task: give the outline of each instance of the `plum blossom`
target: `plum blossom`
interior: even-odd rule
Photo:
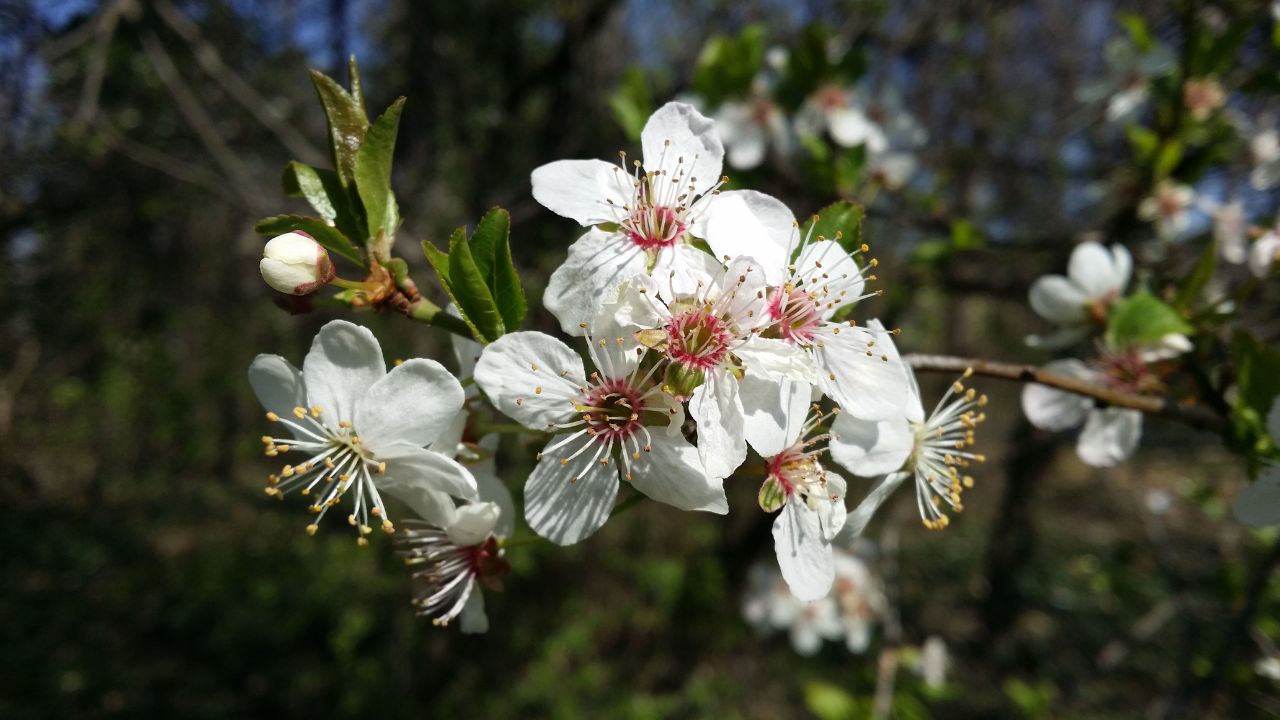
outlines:
[[[1264,278],[1269,275],[1274,264],[1280,260],[1280,221],[1256,239],[1249,249],[1248,264],[1251,271],[1256,277]]]
[[[771,148],[785,156],[791,143],[786,116],[779,106],[770,98],[766,80],[762,77],[754,79],[748,96],[742,100],[729,100],[721,103],[715,114],[715,128],[724,145],[728,164],[736,170],[750,170],[760,166],[767,158]]]
[[[827,84],[815,91],[802,105],[794,119],[797,132],[815,137],[826,132],[837,145],[844,147],[864,146],[868,153],[880,153],[888,150],[889,142],[882,127],[870,117],[853,89],[831,84]]]
[[[1209,205],[1204,208],[1213,217],[1213,234],[1220,256],[1226,261],[1233,264],[1240,264],[1245,262],[1248,256],[1248,245],[1247,241],[1248,225],[1243,202],[1237,198],[1219,205]]]
[[[701,217],[720,186],[724,149],[711,121],[689,104],[671,102],[654,112],[641,132],[643,159],[627,169],[625,152],[621,156],[622,167],[602,160],[560,160],[536,168],[531,175],[533,197],[543,206],[590,229],[569,248],[568,258],[550,277],[543,303],[558,318],[565,334],[582,335],[581,324],[593,320],[606,290],[633,276],[651,271],[659,274],[686,264],[699,252],[686,243],[691,235],[700,234]]]
[[[866,272],[877,265],[873,258],[861,267],[837,239],[814,238],[812,226],[802,239],[793,215],[779,200],[753,191],[725,192],[709,212],[706,240],[714,254],[728,262],[750,256],[761,266],[768,286],[770,324],[761,330],[761,337],[773,340],[780,363],[810,368],[821,391],[838,403],[845,412],[872,420],[900,414],[906,390],[893,346],[893,333],[860,327],[851,321],[836,321],[835,313],[871,294],[864,294]],[[754,405],[743,398],[746,415],[776,419],[794,417],[794,403],[808,405],[802,380],[785,381],[781,395],[763,406]],[[778,453],[781,435],[753,436],[752,423],[748,424],[748,442],[764,457]],[[864,253],[869,249],[863,244],[855,253]]]
[[[249,368],[249,381],[272,422],[284,426],[291,437],[263,436],[266,455],[273,457],[295,450],[310,456],[306,461],[285,467],[268,478],[267,495],[280,498],[295,490],[313,499],[310,509],[317,516],[306,530],[313,535],[325,514],[354,492],[346,521],[358,529],[360,544],[366,544],[372,515],[387,533],[395,531],[381,493],[387,493],[410,502],[426,519],[439,524],[449,521],[454,506],[450,496],[471,500],[477,497],[477,484],[469,471],[449,455],[423,448],[437,444],[463,405],[463,391],[459,382],[434,360],[409,359],[387,372],[379,343],[368,329],[336,319],[320,329],[300,371],[278,355],[258,355]]]
[[[295,295],[304,295],[312,293],[332,280],[336,273],[327,251],[307,233],[296,231],[276,236],[265,244],[259,266],[260,273],[268,285],[279,292]]]
[[[1105,116],[1107,121],[1113,123],[1125,122],[1135,117],[1146,105],[1150,96],[1150,84],[1153,79],[1165,75],[1175,67],[1176,60],[1172,52],[1162,44],[1154,43],[1147,51],[1140,51],[1125,39],[1115,38],[1106,45],[1105,52],[1108,73],[1105,79],[1081,88],[1078,97],[1084,103],[1106,102]]]
[[[985,419],[986,396],[965,387],[959,379],[951,385],[927,419],[913,372],[903,363],[910,393],[904,416],[877,421],[859,419],[842,413],[832,425],[830,450],[833,458],[852,473],[864,477],[884,476],[850,514],[846,522],[846,535],[855,537],[861,534],[877,510],[904,481],[914,477],[918,508],[925,528],[941,529],[950,525],[945,507],[962,512],[961,494],[973,485],[973,477],[962,473],[974,463],[982,463],[986,457],[970,450],[975,440],[974,431]]]
[[[1237,520],[1253,528],[1261,528],[1280,524],[1280,463],[1268,461],[1256,479],[1239,494],[1234,505],[1234,513]],[[1267,417],[1267,430],[1274,444],[1280,446],[1280,398],[1272,406]]]
[[[1249,151],[1252,168],[1250,174],[1250,184],[1255,190],[1266,191],[1280,184],[1280,129],[1274,126],[1275,119],[1273,115],[1270,119],[1272,125],[1258,130],[1249,138]]]
[[[696,448],[682,436],[683,413],[679,402],[662,389],[660,378],[654,378],[659,364],[641,362],[647,349],[624,337],[617,328],[598,321],[599,334],[588,346],[597,370],[587,376],[581,357],[560,341],[537,331],[506,334],[485,348],[475,369],[476,381],[495,407],[529,429],[553,433],[524,488],[525,519],[535,532],[560,545],[574,544],[596,532],[608,519],[618,492],[619,475],[647,496],[682,509],[726,513],[728,508],[721,480],[709,476],[701,462]]]
[[[747,422],[743,407],[743,394],[764,393],[755,404],[777,397],[777,384],[755,379],[766,374],[776,349],[756,334],[769,320],[764,272],[749,258],[739,258],[725,269],[703,252],[704,266],[700,269],[690,268],[681,276],[673,272],[664,278],[638,276],[620,286],[618,300],[607,305],[616,323],[625,328],[635,328],[638,342],[663,354],[668,364],[663,376],[665,387],[679,398],[689,398],[689,411],[699,426],[718,430],[700,434],[698,448],[702,463],[713,477],[727,477],[744,461],[747,449]],[[739,382],[749,373],[753,382]]]
[[[807,601],[816,600],[828,594],[835,577],[832,541],[844,525],[846,482],[842,477],[826,469],[819,460],[822,448],[818,447],[827,437],[824,433],[805,438],[817,428],[825,416],[815,406],[813,418],[788,438],[788,445],[783,451],[766,459],[766,477],[758,496],[761,509],[768,513],[780,511],[773,525],[774,546],[782,576],[797,599]]]
[[[883,617],[887,603],[878,578],[867,563],[858,554],[837,547],[834,554],[835,573],[832,594],[837,603],[845,633],[846,646],[851,653],[859,654],[867,650],[876,621]]]
[[[762,634],[786,630],[794,651],[803,656],[812,656],[818,652],[824,640],[838,640],[846,633],[841,620],[839,607],[834,597],[828,594],[817,600],[807,602],[797,599],[791,592],[782,576],[775,569],[763,564],[751,566],[748,580],[749,586],[742,608],[744,618]]]
[[[1190,225],[1191,219],[1190,212],[1196,201],[1196,194],[1192,188],[1166,179],[1159,182],[1152,195],[1141,200],[1136,211],[1140,219],[1154,223],[1158,234],[1162,239],[1169,240],[1175,239],[1184,234]]]
[[[1225,101],[1226,95],[1220,83],[1213,77],[1206,78],[1193,78],[1186,80],[1183,86],[1183,102],[1193,119],[1199,122],[1204,122],[1216,111],[1222,107]]]
[[[1132,269],[1132,258],[1128,250],[1120,245],[1113,245],[1109,250],[1095,241],[1085,241],[1074,249],[1069,260],[1067,276],[1053,274],[1042,276],[1035,281],[1029,291],[1029,299],[1034,312],[1058,326],[1060,330],[1047,338],[1029,337],[1027,343],[1036,346],[1059,347],[1068,345],[1086,336],[1092,328],[1105,323],[1108,307],[1122,295],[1129,281]]]
[[[411,571],[413,579],[422,585],[413,602],[419,615],[432,617],[434,624],[442,627],[461,615],[461,628],[464,633],[484,633],[489,628],[482,593],[476,590],[477,584],[499,591],[502,579],[511,569],[502,556],[498,524],[503,510],[491,501],[462,505],[448,524],[442,527],[415,520],[406,521],[406,530],[395,539],[397,547]]]

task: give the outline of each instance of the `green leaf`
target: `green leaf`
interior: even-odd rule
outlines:
[[[859,717],[859,704],[856,699],[843,689],[833,684],[819,681],[811,681],[804,686],[804,699],[806,708],[821,720],[850,720]]]
[[[286,166],[282,180],[285,193],[291,197],[304,197],[316,212],[329,224],[335,226],[348,237],[361,237],[365,234],[364,222],[360,220],[347,192],[334,171],[316,168],[294,160]]]
[[[1140,52],[1148,52],[1153,46],[1154,40],[1148,28],[1145,20],[1138,14],[1131,12],[1117,12],[1116,17],[1117,21],[1125,28],[1136,49]]]
[[[479,222],[470,242],[472,256],[496,303],[506,331],[511,332],[520,326],[527,312],[526,300],[518,273],[512,260],[509,241],[510,215],[504,208],[496,207],[485,214]]]
[[[764,31],[760,25],[749,25],[737,37],[714,36],[705,43],[699,55],[695,69],[693,84],[694,91],[712,106],[716,106],[728,99],[746,94],[752,81],[763,65],[764,49]]]
[[[344,187],[351,187],[355,181],[356,156],[368,128],[368,120],[361,103],[331,78],[316,70],[311,70],[311,76],[327,118],[336,171],[339,178]]]
[[[366,212],[368,227],[368,237],[375,239],[369,253],[381,260],[387,257],[399,223],[398,207],[391,185],[391,173],[399,120],[405,99],[401,96],[369,128],[358,150],[355,168],[355,179],[360,198]]]
[[[273,236],[295,231],[301,231],[308,234],[329,251],[337,254],[363,267],[367,267],[364,258],[348,238],[340,231],[319,218],[293,215],[280,215],[264,219],[255,225],[255,232],[265,236]]]
[[[491,342],[505,333],[501,316],[491,292],[475,261],[465,234],[465,228],[458,228],[450,238],[449,261],[449,276],[454,294],[454,299],[465,318],[479,333],[482,342]]]
[[[625,72],[619,85],[609,97],[609,105],[615,120],[631,140],[639,140],[644,126],[654,109],[652,96],[644,71],[634,65]]]
[[[1236,421],[1253,429],[1253,434],[1267,434],[1263,423],[1280,392],[1280,349],[1264,345],[1247,333],[1240,331],[1232,337],[1231,352],[1235,366],[1237,391],[1235,401]]]
[[[1141,292],[1118,301],[1110,308],[1106,337],[1109,344],[1116,348],[1123,348],[1156,341],[1168,334],[1189,334],[1193,329],[1175,309],[1149,293]]]
[[[1130,125],[1125,128],[1127,136],[1134,153],[1135,158],[1139,163],[1146,162],[1154,153],[1159,143],[1159,136],[1152,130],[1136,125]]]
[[[1155,160],[1153,171],[1155,179],[1159,180],[1169,177],[1182,159],[1184,150],[1182,143],[1177,140],[1170,139],[1161,146]]]
[[[821,209],[816,215],[816,220],[812,218],[801,227],[801,236],[815,240],[821,237],[838,242],[847,252],[853,253],[861,250],[862,224],[865,212],[862,206],[846,201],[839,201]]]
[[[951,221],[951,247],[956,250],[974,250],[985,246],[985,240],[975,226],[969,221],[962,218]]]
[[[351,89],[350,93],[357,107],[361,114],[367,117],[367,113],[363,94],[361,78],[359,72],[357,60],[355,54],[350,54],[348,61],[348,76]]]
[[[1218,249],[1216,239],[1211,237],[1209,242],[1196,264],[1178,292],[1173,305],[1182,312],[1190,309],[1216,271]]]

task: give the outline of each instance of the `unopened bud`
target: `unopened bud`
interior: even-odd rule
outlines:
[[[295,231],[272,238],[265,246],[260,266],[260,272],[267,284],[277,291],[293,295],[308,295],[334,278],[335,270],[326,250],[306,233]]]

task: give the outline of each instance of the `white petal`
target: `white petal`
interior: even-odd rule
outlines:
[[[500,515],[500,509],[495,503],[479,502],[465,505],[457,509],[455,521],[444,528],[451,542],[460,547],[474,546],[483,542],[492,534]]]
[[[574,220],[585,226],[617,221],[624,213],[620,208],[629,202],[631,195],[631,181],[625,171],[614,164],[599,160],[561,160],[538,167],[531,173],[532,193],[535,200],[557,214]]]
[[[767,135],[763,128],[753,123],[744,127],[742,133],[732,141],[728,148],[727,158],[730,166],[737,170],[748,170],[756,168],[762,164],[767,154]]]
[[[804,248],[795,262],[796,270],[793,276],[815,300],[819,301],[823,318],[830,318],[837,310],[855,303],[862,294],[864,283],[860,270],[852,257],[835,240],[810,241]]]
[[[1059,325],[1073,325],[1086,319],[1086,305],[1088,301],[1083,292],[1074,282],[1063,276],[1057,275],[1046,275],[1037,279],[1030,288],[1029,297],[1030,303],[1034,311],[1043,318]]]
[[[1272,266],[1280,255],[1280,232],[1269,232],[1256,240],[1249,250],[1249,268],[1256,277],[1263,278],[1268,277]]]
[[[470,414],[465,406],[457,412],[446,426],[429,446],[430,449],[456,459],[458,456],[461,443],[466,430],[466,425]]]
[[[1116,287],[1116,275],[1113,255],[1097,242],[1087,241],[1076,247],[1071,254],[1068,267],[1068,276],[1084,293],[1087,298],[1094,299],[1102,298],[1113,292],[1118,292],[1122,289]]]
[[[750,338],[734,351],[745,367],[747,376],[754,375],[758,378],[786,378],[816,385],[818,376],[811,357],[803,349],[784,340],[773,338],[764,338],[757,335]]]
[[[484,346],[468,337],[451,333],[450,339],[454,357],[458,365],[458,378],[473,378],[475,365],[478,361]],[[447,313],[461,319],[461,315],[454,304],[450,303],[446,309]],[[475,392],[472,388],[470,392]]]
[[[856,109],[848,108],[838,108],[829,112],[827,116],[828,127],[833,140],[843,147],[852,147],[858,145],[865,145],[869,153],[883,152],[887,147],[887,141],[881,128]]]
[[[333,429],[339,421],[353,421],[358,401],[370,387],[386,375],[385,363],[379,343],[368,329],[346,321],[334,320],[322,327],[315,337],[311,348],[304,362],[302,374],[306,385],[309,405],[321,407],[323,413],[320,419]]]
[[[1273,464],[1266,467],[1256,480],[1242,490],[1234,503],[1234,513],[1237,521],[1254,528],[1262,528],[1280,524],[1280,465]]]
[[[819,384],[825,393],[841,406],[842,411],[864,419],[877,420],[901,416],[908,403],[909,391],[905,373],[890,334],[852,325],[839,326],[839,334],[834,332],[836,325],[826,324],[813,345],[813,353],[819,369]]]
[[[478,634],[487,633],[489,626],[489,621],[485,612],[483,594],[479,588],[474,588],[464,606],[459,619],[461,632],[465,634]]]
[[[653,499],[684,510],[727,514],[728,506],[722,479],[710,477],[702,466],[697,450],[681,436],[654,433],[650,442],[651,452],[640,451],[640,458],[631,462],[631,481],[636,489]]]
[[[876,484],[868,494],[853,511],[849,513],[845,523],[835,542],[843,546],[848,546],[853,540],[861,535],[879,508],[898,487],[906,480],[912,477],[912,473],[906,472],[899,472],[888,475]]]
[[[609,519],[618,491],[617,468],[612,464],[604,465],[594,456],[595,448],[588,448],[574,458],[568,459],[582,445],[571,443],[551,451],[546,451],[525,484],[524,497],[526,522],[537,534],[559,545],[572,545],[595,533]],[[555,436],[547,447],[562,441],[565,436]],[[580,442],[595,442],[585,438]]]
[[[1033,425],[1044,430],[1059,431],[1079,426],[1085,420],[1085,416],[1093,406],[1092,400],[1077,394],[1055,389],[1048,386],[1032,383],[1023,388],[1021,402],[1024,414]],[[1082,362],[1075,359],[1051,362],[1045,366],[1045,370],[1081,379],[1092,379],[1094,373]]]
[[[794,225],[794,217],[784,204],[769,196],[753,191],[729,191],[721,194],[709,207],[706,225],[706,240],[716,258],[721,260],[742,257],[751,257],[763,268],[767,282],[772,285],[781,285],[786,279],[789,251],[798,241],[798,233]]]
[[[422,487],[467,500],[476,500],[478,496],[476,481],[467,468],[451,458],[436,452],[407,445],[392,446],[376,459],[387,462],[386,474],[374,474],[374,482],[380,491],[385,489],[398,497],[405,498],[404,490],[408,488]]]
[[[1122,245],[1116,244],[1111,246],[1112,262],[1112,287],[1117,296],[1123,293],[1129,282],[1132,271],[1132,257],[1128,249]]]
[[[714,123],[692,106],[684,103],[669,102],[651,115],[642,131],[641,137],[644,169],[650,172],[665,172],[669,178],[679,178],[682,185],[692,185],[696,194],[702,194],[719,182],[723,163],[724,148],[714,129]]]
[[[575,416],[572,401],[579,396],[578,390],[586,381],[581,357],[559,340],[539,332],[523,331],[504,335],[486,347],[475,369],[476,382],[499,411],[529,428],[544,431],[554,422],[563,422]]]
[[[544,306],[560,321],[562,330],[568,335],[579,336],[583,334],[581,323],[589,323],[599,311],[607,291],[634,276],[645,273],[648,256],[621,233],[615,232],[609,233],[593,228],[572,244],[565,262],[552,273],[543,297]]]
[[[737,379],[727,372],[713,371],[707,375],[704,383],[695,389],[689,403],[689,411],[700,429],[705,429],[698,435],[698,453],[706,472],[713,477],[725,478],[732,474],[746,458],[747,448],[744,425],[744,411],[739,396]]]
[[[1096,409],[1089,412],[1083,429],[1077,443],[1077,453],[1083,462],[1096,467],[1109,467],[1117,464],[1131,455],[1136,448],[1141,434],[1142,416],[1140,411],[1116,408],[1109,408],[1100,410]]]
[[[289,417],[295,408],[307,406],[307,398],[301,373],[290,363],[279,355],[259,354],[251,363],[248,373],[249,382],[257,398],[265,410],[273,412],[282,417]]]
[[[618,286],[615,299],[604,303],[601,313],[612,318],[612,323],[623,329],[650,329],[664,326],[672,318],[669,309],[662,303],[655,300],[658,295],[657,285],[653,278],[647,275],[637,275]]]
[[[751,447],[763,457],[771,457],[778,454],[795,443],[801,434],[811,400],[811,386],[807,383],[786,378],[771,379],[749,370],[739,383],[739,393],[744,415],[744,435]]]
[[[420,447],[431,444],[451,425],[463,404],[464,394],[460,383],[437,361],[425,359],[410,359],[393,369],[373,385],[357,403],[354,419],[354,428],[368,448],[376,454],[387,444],[404,443]]]
[[[479,499],[496,505],[499,509],[499,517],[492,531],[496,537],[510,537],[514,531],[515,511],[515,505],[510,491],[504,482],[491,471],[480,467],[472,467],[471,472],[477,484]]]
[[[781,572],[795,598],[805,601],[817,600],[826,596],[834,580],[834,569],[831,544],[823,539],[817,513],[810,509],[796,498],[786,503],[773,524],[774,546]]]
[[[709,254],[687,244],[678,244],[659,253],[651,274],[660,297],[669,301],[682,296],[690,296],[712,284],[714,280],[723,274],[723,266]]]
[[[822,639],[815,629],[806,623],[797,623],[791,629],[789,635],[793,648],[797,654],[805,657],[815,655],[821,647]]]
[[[888,420],[874,421],[863,420],[846,413],[840,413],[831,427],[830,453],[837,462],[854,474],[863,477],[874,477],[899,470],[911,455],[915,442],[915,434],[906,418],[893,418]]]
[[[417,516],[438,527],[449,527],[456,519],[457,505],[450,495],[420,484],[395,484],[381,488],[380,492],[398,499],[409,507]]]
[[[820,506],[820,517],[824,539],[829,542],[841,531],[847,519],[846,499],[847,483],[844,478],[835,472],[827,471],[825,489],[827,496]]]

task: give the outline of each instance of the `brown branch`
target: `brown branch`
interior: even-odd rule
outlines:
[[[1226,419],[1202,405],[1181,404],[1170,398],[1117,392],[1082,380],[1049,371],[1034,365],[997,362],[980,359],[938,355],[908,354],[904,359],[916,371],[961,373],[969,369],[976,375],[1027,383],[1036,383],[1092,398],[1102,407],[1116,407],[1132,409],[1145,413],[1172,418],[1198,428],[1224,433],[1228,428]]]

